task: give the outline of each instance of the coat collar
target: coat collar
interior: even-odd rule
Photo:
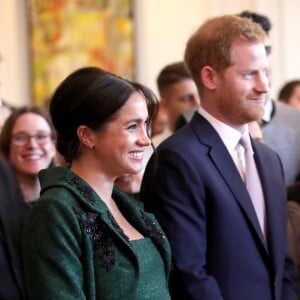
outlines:
[[[121,240],[135,257],[137,259],[130,242],[116,222],[103,201],[85,181],[70,170],[71,169],[60,167],[54,167],[40,172],[39,176],[41,184],[41,194],[49,189],[56,187],[63,187],[73,194],[73,195],[80,203],[83,208],[83,211],[94,214],[97,214],[102,221],[117,238]],[[144,212],[142,203],[128,196],[117,188],[114,188],[112,195],[121,212],[125,215],[128,222],[146,237],[150,237],[160,252],[164,260],[166,268],[167,274],[169,274],[171,261],[170,258],[170,248],[164,233],[152,214]]]

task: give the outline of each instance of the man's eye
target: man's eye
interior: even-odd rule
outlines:
[[[182,103],[183,102],[188,102],[192,100],[193,99],[193,95],[187,95],[181,98]]]
[[[244,75],[245,78],[252,78],[255,74],[255,72],[253,71],[248,71],[250,72],[245,72]]]

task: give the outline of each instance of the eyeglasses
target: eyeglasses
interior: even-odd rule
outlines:
[[[12,143],[18,146],[23,146],[29,142],[29,140],[33,138],[37,144],[42,145],[43,145],[49,142],[52,138],[52,137],[51,133],[45,132],[39,132],[33,135],[30,135],[26,133],[23,132],[17,133],[12,136]]]

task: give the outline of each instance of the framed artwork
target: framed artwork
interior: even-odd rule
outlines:
[[[76,69],[86,66],[97,66],[129,79],[134,79],[134,34],[133,5],[132,0],[27,0],[28,8],[30,35],[30,44],[32,72],[32,89],[33,103],[37,105],[43,105],[47,103],[56,87],[65,77]]]

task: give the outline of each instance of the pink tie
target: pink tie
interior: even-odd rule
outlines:
[[[264,236],[266,237],[265,222],[265,206],[263,193],[261,183],[253,155],[253,152],[249,134],[245,134],[241,137],[240,142],[241,146],[245,149],[245,164],[244,177],[246,186],[249,194],[259,222],[261,228]]]

